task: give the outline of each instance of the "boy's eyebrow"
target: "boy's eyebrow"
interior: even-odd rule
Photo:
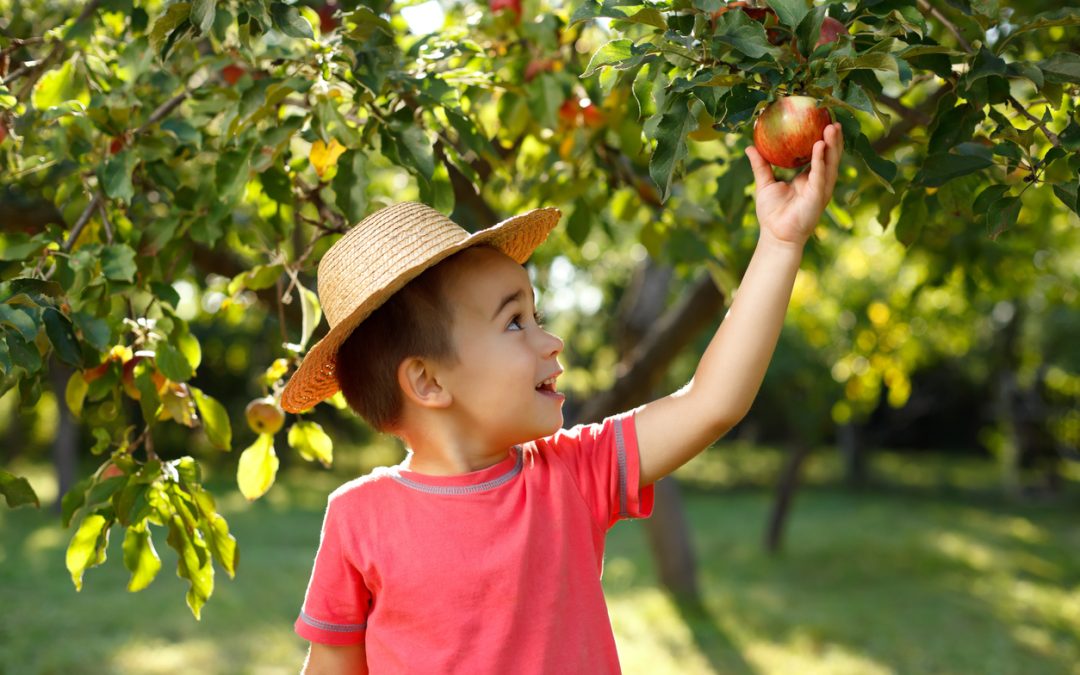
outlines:
[[[515,291],[505,296],[492,316],[492,320],[498,317],[498,316],[506,306],[514,301],[523,299],[524,293],[520,288]]]
[[[522,301],[525,295],[523,290],[519,288],[515,291],[506,295],[501,301],[498,307],[492,316],[491,320],[495,320],[507,305],[515,301]]]

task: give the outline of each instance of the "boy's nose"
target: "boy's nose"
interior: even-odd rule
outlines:
[[[546,354],[550,356],[555,356],[562,352],[564,345],[563,339],[545,330],[542,331],[545,342],[544,343],[544,349]]]

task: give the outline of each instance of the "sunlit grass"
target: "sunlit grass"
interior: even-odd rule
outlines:
[[[994,468],[960,462],[956,468],[938,456],[907,457],[878,453],[871,468],[878,481],[868,490],[852,494],[836,488],[840,464],[825,452],[811,457],[806,486],[797,496],[782,555],[771,557],[762,552],[761,539],[771,500],[770,486],[784,457],[780,450],[731,448],[702,457],[684,495],[698,556],[703,597],[701,606],[682,606],[657,586],[641,523],[620,523],[610,534],[604,581],[624,673],[646,675],[696,673],[829,674],[931,673],[1076,674],[1080,658],[1080,526],[1075,493],[1051,504],[1017,505],[996,496]],[[175,577],[175,555],[158,539],[164,567],[156,582],[139,594],[126,593],[119,531],[114,531],[106,564],[88,571],[83,591],[76,594],[63,563],[69,534],[47,510],[0,511],[0,671],[14,675],[49,673],[280,673],[297,671],[307,645],[290,630],[307,583],[327,494],[346,477],[345,471],[317,472],[294,466],[283,473],[267,497],[251,505],[231,489],[231,476],[207,471],[219,504],[241,546],[239,573],[234,581],[220,573],[201,622],[194,621],[182,600],[186,584]],[[45,499],[56,493],[47,469],[20,467]],[[381,447],[365,458],[341,454],[351,471],[363,470],[378,457],[393,458],[393,447]]]

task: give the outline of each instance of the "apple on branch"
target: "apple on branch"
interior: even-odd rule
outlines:
[[[832,122],[827,108],[818,106],[816,99],[805,96],[788,96],[779,98],[768,106],[755,121],[753,129],[753,144],[764,159],[773,165],[786,168],[798,168],[810,162],[815,142],[824,138],[824,129]]]

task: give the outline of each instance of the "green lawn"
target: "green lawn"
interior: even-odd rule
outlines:
[[[684,475],[698,478],[685,495],[698,549],[705,598],[703,608],[682,608],[656,586],[640,523],[620,523],[610,535],[604,581],[624,669],[628,673],[914,673],[997,674],[1080,673],[1080,500],[1075,496],[1044,504],[1012,505],[984,491],[941,490],[943,474],[993,482],[977,465],[905,460],[895,455],[879,455],[874,466],[901,487],[852,493],[833,487],[836,467],[826,458],[809,466],[808,486],[798,497],[783,555],[772,559],[761,552],[760,539],[771,495],[754,485],[780,457],[776,452],[739,449],[709,454]],[[175,558],[160,536],[157,544],[165,565],[157,581],[139,594],[127,594],[118,533],[114,531],[107,564],[87,572],[83,591],[76,594],[63,564],[69,534],[50,512],[0,510],[0,673],[296,673],[307,645],[290,631],[308,579],[326,493],[340,480],[334,474],[306,472],[285,475],[265,499],[251,506],[233,494],[219,501],[242,548],[237,579],[221,576],[199,623],[192,618],[183,601],[185,585],[175,577]],[[38,474],[34,483],[45,497],[49,494],[48,476]]]

